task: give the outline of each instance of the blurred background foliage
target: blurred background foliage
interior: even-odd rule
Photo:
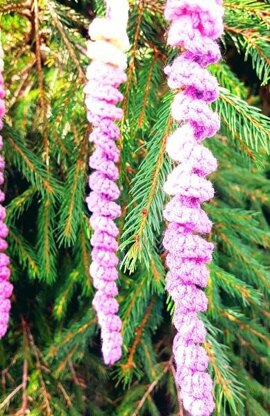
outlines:
[[[12,280],[15,286],[9,333],[0,344],[0,415],[145,416],[185,415],[174,385],[174,371],[171,348],[174,331],[170,321],[172,302],[164,293],[165,268],[162,235],[164,228],[162,213],[165,198],[161,187],[171,167],[165,152],[166,138],[173,128],[169,115],[171,99],[163,72],[164,65],[176,53],[166,47],[166,25],[162,17],[164,0],[130,0],[129,33],[131,42],[127,84],[123,87],[125,116],[122,123],[121,160],[122,216],[119,223],[122,233],[119,255],[121,262],[119,298],[123,323],[124,349],[122,361],[113,368],[106,368],[101,360],[99,334],[91,304],[93,289],[89,273],[90,254],[88,214],[84,201],[87,190],[88,159],[91,149],[88,143],[89,128],[84,105],[83,86],[85,81],[87,26],[96,14],[103,14],[103,1],[71,0],[0,0],[0,27],[5,56],[5,81],[7,92],[7,112],[4,128],[8,222],[10,228],[9,251],[12,262]],[[222,128],[218,135],[207,143],[219,161],[219,171],[212,176],[217,197],[205,207],[215,224],[211,238],[217,245],[208,288],[209,310],[204,319],[210,333],[205,346],[209,354],[217,404],[215,416],[266,416],[270,414],[269,376],[270,372],[269,302],[270,284],[270,167],[269,163],[270,65],[270,2],[256,0],[225,0],[225,33],[221,41],[223,61],[211,67],[221,86],[220,100],[214,105],[221,116]]]

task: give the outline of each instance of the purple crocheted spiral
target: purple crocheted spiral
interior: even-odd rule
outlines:
[[[207,310],[207,298],[202,289],[206,287],[209,276],[207,264],[211,262],[214,246],[197,234],[210,234],[212,223],[200,205],[214,197],[213,185],[205,177],[217,169],[217,162],[211,152],[200,143],[206,138],[214,136],[219,128],[219,117],[208,105],[217,99],[219,93],[217,80],[207,71],[206,66],[220,60],[220,51],[216,40],[223,32],[223,13],[222,0],[167,0],[164,17],[171,22],[168,32],[168,42],[171,46],[183,48],[182,54],[165,68],[169,87],[177,91],[171,107],[172,118],[180,125],[167,141],[167,152],[173,161],[178,164],[169,175],[164,185],[164,192],[173,197],[165,207],[164,216],[168,224],[165,233],[163,244],[167,252],[167,263],[168,271],[166,287],[175,303],[175,308],[173,320],[177,333],[174,340],[173,349],[176,367],[176,382],[181,391],[181,396],[184,407],[191,416],[209,416],[215,408],[212,392],[212,380],[206,371],[209,361],[205,350],[200,344],[204,343],[206,338],[206,330],[198,315]]]
[[[1,190],[0,217],[0,339],[6,334],[8,326],[9,316],[11,305],[10,298],[12,294],[13,288],[12,284],[9,282],[10,272],[9,263],[10,265],[10,259],[3,251],[7,250],[8,245],[6,241],[8,234],[8,228],[4,222],[6,215],[6,210],[1,204],[4,200],[4,194]],[[5,112],[5,104],[4,100],[5,96],[4,82],[2,73],[4,65],[3,60],[3,50],[0,42],[0,131],[3,127],[3,119]],[[3,155],[0,155],[0,184],[3,188],[4,178],[4,173],[5,163]],[[0,151],[2,150],[3,144],[3,139],[0,134]]]
[[[89,33],[92,41],[88,44],[88,55],[92,60],[87,70],[87,83],[84,89],[86,97],[87,117],[92,126],[92,131],[89,138],[90,142],[94,144],[95,149],[89,160],[89,167],[95,171],[89,177],[90,194],[86,199],[91,216],[90,223],[94,232],[91,239],[92,248],[92,262],[90,268],[90,272],[96,292],[93,303],[101,330],[102,350],[105,364],[112,365],[121,358],[122,335],[121,334],[122,324],[118,314],[119,305],[115,298],[118,294],[116,282],[118,275],[118,259],[116,254],[118,247],[117,237],[119,233],[118,229],[114,221],[121,215],[121,208],[115,201],[120,197],[120,191],[116,182],[119,175],[117,165],[120,155],[116,142],[120,135],[120,130],[115,122],[120,120],[123,116],[123,110],[117,106],[122,100],[123,96],[119,90],[119,86],[126,81],[126,56],[125,51],[128,46],[126,31],[128,4],[127,0],[121,0],[121,4],[111,0],[107,0],[107,17],[94,20],[90,26]],[[116,6],[121,8],[117,14]]]

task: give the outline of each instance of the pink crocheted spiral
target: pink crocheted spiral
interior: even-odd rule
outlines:
[[[212,380],[206,372],[209,360],[205,351],[201,345],[206,340],[206,330],[198,315],[207,310],[207,298],[202,289],[206,287],[209,276],[207,264],[211,262],[214,245],[198,235],[210,233],[212,224],[200,205],[214,197],[213,185],[205,177],[217,169],[217,162],[211,152],[200,143],[206,138],[214,136],[219,128],[219,117],[208,105],[217,99],[219,93],[217,80],[204,67],[220,60],[220,51],[216,40],[223,32],[223,9],[221,0],[167,0],[164,17],[171,22],[168,33],[168,42],[171,46],[183,48],[183,53],[165,68],[169,87],[177,92],[173,101],[171,111],[173,119],[180,123],[176,131],[167,140],[167,152],[174,162],[179,163],[168,176],[164,186],[164,192],[173,197],[165,207],[164,216],[168,224],[163,243],[167,253],[167,263],[168,271],[166,287],[175,303],[175,308],[173,320],[177,333],[174,340],[173,349],[176,367],[176,382],[181,391],[181,397],[185,408],[191,416],[209,416],[213,411],[215,406],[212,394]]]
[[[6,215],[6,209],[0,204],[0,338],[6,334],[8,326],[9,316],[11,305],[10,298],[12,294],[13,288],[12,284],[9,282],[10,272],[9,266],[10,262],[9,258],[4,252],[8,247],[6,240],[8,233],[8,228],[4,222]],[[5,96],[4,82],[2,73],[4,65],[3,60],[3,50],[0,42],[0,131],[3,127],[3,119],[5,112],[5,104],[4,100]],[[4,180],[4,174],[5,162],[2,154],[0,157],[0,185],[3,186]],[[0,134],[0,150],[2,150],[3,144],[3,139]],[[3,202],[5,196],[2,190],[1,193],[1,202]]]
[[[117,315],[119,306],[115,298],[118,294],[116,282],[118,275],[117,267],[118,259],[116,254],[118,247],[117,238],[119,231],[114,221],[121,215],[121,208],[115,201],[120,197],[120,191],[116,183],[119,173],[116,165],[119,160],[120,154],[116,142],[120,135],[120,131],[115,122],[121,120],[124,111],[116,105],[122,101],[123,97],[118,88],[126,79],[126,56],[125,51],[128,46],[126,31],[128,4],[127,0],[107,0],[107,14],[105,18],[95,19],[89,27],[91,41],[88,46],[88,55],[92,60],[87,70],[87,83],[84,89],[86,97],[87,117],[93,128],[89,140],[94,144],[95,149],[89,160],[89,167],[95,171],[89,177],[90,194],[86,199],[91,216],[90,223],[94,232],[91,239],[92,248],[92,262],[90,268],[90,272],[96,292],[93,303],[101,330],[102,350],[105,364],[112,365],[121,358],[122,335],[121,334],[122,324],[120,319]],[[120,9],[117,13],[118,5]]]

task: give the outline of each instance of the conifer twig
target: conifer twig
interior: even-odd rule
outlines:
[[[127,115],[128,107],[129,95],[132,81],[133,77],[133,73],[135,69],[136,54],[137,50],[140,32],[143,13],[144,5],[145,0],[140,0],[139,4],[138,5],[138,15],[137,19],[136,26],[134,41],[133,45],[131,58],[129,63],[127,76],[127,80],[124,99],[122,104],[124,115],[122,122],[122,124],[124,123],[126,115]],[[121,134],[119,141],[119,147],[120,151],[122,151],[123,145],[123,137]],[[120,161],[120,172],[121,170],[121,159]]]
[[[68,51],[70,56],[76,67],[78,71],[79,75],[80,81],[85,82],[86,82],[86,77],[84,72],[71,44],[59,19],[50,1],[49,0],[47,6],[49,10],[53,20],[59,32]]]
[[[37,368],[39,373],[39,377],[42,389],[41,388],[43,395],[44,403],[46,407],[46,416],[53,416],[53,413],[50,404],[51,397],[47,391],[45,382],[44,381],[42,373],[42,367],[39,356],[39,353],[35,344],[34,339],[31,333],[29,327],[27,331],[28,332],[28,336],[32,350],[34,354],[36,361]]]
[[[27,361],[26,350],[23,362],[23,376],[22,383],[23,387],[22,400],[22,405],[20,409],[16,414],[16,416],[25,416],[28,410],[28,397],[27,392],[28,372],[28,363]],[[26,323],[23,317],[21,318],[22,322],[22,326],[24,343],[24,349],[28,348],[27,334]]]
[[[141,323],[137,329],[135,333],[135,338],[133,343],[130,349],[129,350],[129,354],[128,359],[126,363],[121,365],[122,370],[124,371],[129,370],[134,367],[135,367],[134,358],[137,348],[141,340],[142,335],[149,318],[151,315],[152,310],[155,304],[155,300],[153,299],[149,305],[146,311],[143,319]]]
[[[139,127],[142,127],[145,115],[146,108],[148,101],[148,97],[150,89],[153,72],[154,66],[156,62],[157,58],[157,54],[155,51],[153,56],[149,72],[146,86],[144,94],[142,108],[141,113],[139,117],[138,122]]]
[[[165,365],[163,370],[154,381],[150,384],[145,393],[139,402],[135,410],[132,414],[132,416],[138,416],[141,409],[148,398],[157,386],[159,382],[167,372],[171,369],[172,363],[172,359],[170,359],[166,365]]]
[[[138,252],[141,248],[141,240],[143,236],[149,213],[149,210],[155,196],[157,190],[157,186],[164,156],[166,147],[167,139],[171,129],[172,124],[172,120],[170,117],[167,127],[166,132],[161,142],[161,146],[156,165],[156,167],[153,173],[152,181],[150,189],[145,207],[142,209],[141,214],[142,218],[141,219],[140,226],[133,238],[135,243],[130,247],[129,251],[132,255],[132,257],[136,258]]]
[[[47,131],[47,103],[45,91],[44,86],[44,81],[42,65],[41,49],[40,34],[39,13],[39,9],[38,0],[33,0],[33,4],[34,6],[33,10],[34,16],[35,38],[36,52],[36,61],[37,67],[38,81],[40,96],[40,100],[42,115],[42,126],[44,149],[44,158],[46,166],[47,171],[49,172],[49,141]]]
[[[16,387],[2,402],[1,404],[0,402],[0,410],[6,409],[5,408],[16,394],[23,388],[23,384],[22,383]]]

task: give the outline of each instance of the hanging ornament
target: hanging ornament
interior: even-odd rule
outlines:
[[[165,207],[164,216],[168,224],[164,239],[164,246],[167,251],[167,265],[169,270],[167,278],[167,289],[175,303],[173,321],[177,331],[173,344],[173,350],[176,366],[176,386],[181,389],[181,397],[185,409],[193,416],[209,416],[213,411],[215,406],[212,394],[212,380],[207,371],[209,360],[205,350],[201,345],[206,341],[206,329],[198,314],[207,311],[207,297],[202,289],[206,287],[209,276],[207,264],[211,262],[214,245],[202,238],[199,234],[206,234],[211,232],[212,223],[200,205],[214,197],[213,185],[205,177],[217,169],[217,161],[209,150],[200,144],[205,138],[214,136],[220,126],[219,117],[208,105],[218,98],[218,82],[205,67],[220,60],[220,50],[216,40],[223,34],[223,15],[222,0],[166,0],[165,17],[170,23],[168,34],[168,44],[183,51],[165,70],[170,88],[177,91],[171,107],[172,118],[179,123],[179,128],[168,138],[167,152],[176,165],[169,175],[164,186],[164,191],[173,198]]]
[[[93,247],[90,271],[94,286],[97,290],[93,301],[101,331],[103,357],[106,364],[112,365],[121,358],[122,334],[121,336],[122,323],[117,314],[119,306],[115,298],[118,293],[116,282],[118,275],[117,269],[118,261],[116,253],[118,246],[116,238],[119,232],[114,221],[121,215],[121,208],[115,201],[120,197],[120,191],[116,183],[119,173],[116,165],[120,155],[116,143],[121,134],[116,122],[123,118],[123,110],[116,105],[124,99],[118,87],[126,81],[127,58],[125,53],[129,48],[129,42],[127,34],[128,10],[128,0],[107,0],[106,18],[96,18],[89,27],[89,32],[91,39],[88,45],[88,56],[92,61],[87,70],[87,83],[84,90],[86,95],[87,117],[93,128],[89,141],[95,144],[95,149],[89,161],[90,168],[96,171],[90,175],[89,182],[91,191],[87,201],[88,207],[92,214],[90,223],[94,231],[91,241]]]
[[[0,189],[0,338],[5,335],[8,327],[9,313],[11,306],[10,298],[13,290],[13,285],[9,282],[10,272],[9,263],[10,265],[10,259],[4,252],[8,246],[6,239],[8,235],[8,228],[4,222],[6,215],[6,211],[2,204],[6,198],[4,192]],[[4,101],[5,95],[3,75],[2,75],[4,67],[3,57],[4,57],[2,46],[0,41],[0,132],[3,127],[3,119],[5,112],[5,103]],[[3,187],[4,181],[4,173],[5,163],[3,155],[0,155],[0,186]],[[3,145],[3,139],[0,134],[0,151],[2,151]]]

